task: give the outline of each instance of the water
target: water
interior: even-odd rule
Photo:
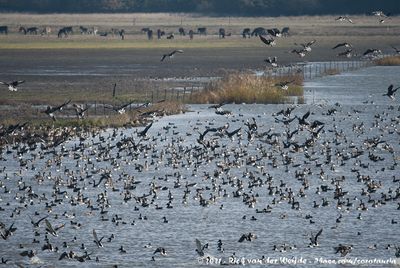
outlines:
[[[115,265],[122,267],[174,267],[205,266],[206,260],[198,260],[195,239],[209,244],[206,254],[226,262],[230,255],[255,260],[263,258],[277,259],[278,266],[287,267],[283,258],[294,258],[298,261],[307,260],[306,264],[298,266],[321,266],[321,261],[338,261],[344,259],[332,249],[340,244],[353,245],[353,250],[346,257],[351,260],[370,260],[375,258],[386,261],[395,258],[395,248],[386,249],[387,245],[400,245],[400,235],[399,222],[398,198],[384,201],[382,195],[394,197],[399,189],[399,182],[394,182],[393,177],[399,180],[399,104],[382,95],[390,83],[400,85],[399,67],[374,67],[345,74],[325,77],[306,83],[306,105],[295,106],[291,116],[301,116],[310,110],[309,122],[316,120],[326,123],[314,145],[296,152],[293,146],[284,149],[285,134],[298,128],[297,119],[289,124],[289,128],[275,120],[275,114],[289,105],[226,105],[221,108],[232,111],[233,115],[228,117],[217,115],[205,105],[190,105],[191,112],[157,119],[143,141],[136,133],[144,128],[109,130],[93,135],[88,135],[81,145],[78,138],[71,139],[53,150],[34,150],[19,155],[24,143],[15,148],[7,147],[2,150],[0,168],[6,168],[1,174],[0,219],[7,227],[13,223],[19,229],[6,240],[0,240],[0,256],[15,263],[28,264],[33,261],[18,254],[24,250],[35,249],[41,262],[33,267],[76,267],[108,267]],[[58,237],[47,235],[52,245],[58,247],[58,252],[41,251],[44,244],[45,222],[38,229],[32,226],[29,216],[37,220],[46,215],[53,226],[66,225],[58,231]],[[203,138],[219,145],[213,150],[205,148],[196,141],[206,128],[223,126],[228,123],[230,131],[241,127],[240,134],[232,140],[225,136],[220,137],[211,131]],[[78,178],[77,185],[94,207],[99,208],[98,195],[106,192],[110,206],[105,208],[109,213],[101,214],[99,210],[91,211],[86,203],[76,201],[78,193],[67,186],[72,178]],[[254,116],[258,126],[257,133],[269,131],[281,135],[276,137],[277,144],[273,145],[274,138],[256,137],[251,141],[247,140],[246,122],[251,122]],[[374,206],[361,191],[367,188],[366,183],[358,180],[356,171],[382,186],[369,197],[386,203]],[[316,187],[326,186],[335,189],[331,181],[342,177],[346,179],[339,184],[346,194],[341,200],[345,203],[339,209],[333,191],[316,193]],[[58,260],[62,252],[72,250],[78,255],[84,255],[83,242],[92,259],[80,264],[75,260]],[[243,196],[233,197],[239,183],[244,185],[242,192],[257,199],[253,209],[243,202]],[[312,134],[304,127],[294,137],[293,143],[303,144]],[[115,192],[109,183],[93,187],[93,179],[97,184],[106,170],[110,172]],[[54,185],[63,193],[55,195],[61,201],[51,208],[51,213],[45,205],[51,202]],[[318,247],[308,248],[310,234],[318,232],[322,228]],[[157,186],[157,198],[152,194],[147,197],[148,206],[142,206],[138,198],[150,193],[151,184]],[[294,174],[303,172],[309,185],[303,198],[298,194],[304,183]],[[132,198],[124,201],[124,184],[133,178],[136,183],[129,191]],[[28,195],[28,189],[19,190],[25,183],[39,196],[45,194],[48,200],[42,200]],[[241,235],[250,232],[258,236],[254,241],[239,243]],[[287,197],[289,187],[301,209],[293,209]],[[104,248],[97,248],[92,234],[93,228],[102,238]],[[130,142],[119,148],[119,142],[131,136],[140,149],[135,150]],[[375,147],[368,146],[366,140],[377,137],[384,141]],[[196,183],[187,194],[187,203],[182,203],[186,183]],[[279,193],[269,195],[268,184],[283,190],[282,199]],[[279,248],[284,244],[297,247],[283,252],[273,250],[274,244]],[[157,247],[165,247],[167,256],[153,253]],[[321,205],[324,198],[329,201],[329,206],[314,208],[313,201]],[[198,192],[209,202],[208,206],[200,205]],[[292,162],[285,167],[283,154],[290,156]],[[361,201],[369,208],[365,211],[357,209]],[[222,239],[224,252],[218,251],[217,242]],[[270,205],[271,213],[256,213]],[[358,158],[350,157],[358,149],[363,152]],[[380,161],[371,161],[369,154],[381,157]],[[82,224],[79,229],[72,227],[71,220]],[[171,208],[167,208],[169,191],[172,195]],[[336,109],[336,115],[326,115],[329,109]],[[329,149],[331,157],[330,163],[325,163]],[[68,215],[76,215],[72,220],[63,215],[66,211]],[[119,253],[120,246],[124,247],[127,253]],[[123,219],[112,222],[116,214]],[[174,187],[179,177],[181,188]],[[107,242],[112,233],[116,236],[111,242]],[[27,159],[26,167],[19,164]],[[12,192],[5,194],[4,186]],[[162,223],[164,215],[169,223]],[[35,237],[40,243],[31,243]],[[62,247],[64,240],[69,248]],[[311,215],[313,223],[305,215]],[[368,249],[375,244],[377,249]]]

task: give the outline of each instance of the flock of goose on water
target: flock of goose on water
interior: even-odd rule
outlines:
[[[28,123],[0,127],[0,206],[1,264],[23,266],[31,264],[43,264],[45,260],[60,265],[64,262],[96,262],[119,265],[140,255],[141,265],[150,265],[172,257],[178,259],[180,255],[207,260],[215,257],[238,257],[242,249],[248,249],[255,245],[264,247],[263,253],[256,257],[263,261],[269,253],[296,255],[296,251],[318,252],[322,247],[331,258],[351,256],[355,252],[383,250],[385,255],[400,258],[400,247],[398,237],[388,244],[362,243],[357,242],[365,233],[361,227],[351,236],[355,243],[342,242],[334,236],[350,232],[342,229],[344,222],[357,221],[362,227],[367,219],[373,222],[381,209],[392,213],[380,219],[390,229],[398,229],[400,202],[400,179],[398,174],[400,122],[400,108],[395,99],[395,93],[400,87],[392,84],[375,97],[386,97],[387,105],[373,112],[373,118],[360,119],[371,107],[351,108],[340,105],[311,107],[287,105],[270,114],[244,115],[239,108],[233,111],[224,110],[228,103],[217,104],[186,118],[183,126],[166,118],[158,118],[141,128],[132,129],[86,130],[70,127],[58,128],[42,127],[32,132]],[[161,238],[165,230],[179,225],[188,232],[184,216],[187,207],[198,213],[213,209],[222,212],[233,208],[232,215],[224,213],[232,223],[224,221],[222,228],[230,229],[237,222],[244,226],[229,231],[231,236],[206,235],[206,229],[184,238],[179,235]],[[301,224],[298,228],[307,230],[305,234],[292,234],[298,238],[296,244],[288,240],[274,241],[254,227],[259,221],[267,224],[273,218],[277,223],[288,221],[294,217]],[[292,52],[302,57],[311,52],[316,40],[298,45]],[[55,115],[70,104],[69,100],[58,106],[48,106],[43,112],[55,121]],[[154,224],[160,232],[155,235],[143,233],[145,224]],[[77,117],[83,119],[88,108],[73,104]],[[24,81],[0,82],[14,92]],[[108,107],[121,115],[131,103]],[[275,39],[259,35],[260,40],[268,46],[276,45]],[[339,43],[332,48],[348,48],[344,53],[351,53],[352,45],[348,43]],[[293,81],[284,81],[275,85],[286,91]],[[162,56],[162,61],[184,51],[175,50]],[[378,55],[381,51],[369,48],[363,55]],[[180,243],[186,243],[185,252],[173,252]],[[265,62],[277,67],[277,57],[269,57]],[[320,219],[328,209],[335,212],[324,221]],[[110,251],[117,252],[121,257],[107,258]],[[336,20],[353,23],[349,17],[340,17]],[[387,18],[384,13],[376,13],[378,17]],[[211,115],[203,120],[201,112]]]

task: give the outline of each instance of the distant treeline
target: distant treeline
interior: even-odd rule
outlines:
[[[216,15],[265,16],[298,15],[348,14],[367,14],[375,10],[382,10],[386,13],[396,14],[400,14],[400,7],[399,0],[0,0],[0,12],[22,12],[45,13],[84,13],[107,12],[174,12],[197,13],[212,15]]]

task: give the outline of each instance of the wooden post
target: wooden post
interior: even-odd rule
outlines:
[[[116,91],[116,87],[117,85],[115,82],[114,84],[112,97],[115,98]]]

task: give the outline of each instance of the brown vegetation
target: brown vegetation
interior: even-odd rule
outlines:
[[[265,75],[259,76],[247,73],[242,74],[234,73],[226,76],[219,80],[214,81],[207,85],[204,90],[192,95],[192,103],[219,103],[223,102],[236,103],[267,103],[274,104],[291,102],[289,96],[303,96],[303,89],[301,86],[303,81],[302,76],[298,75],[294,76],[284,76],[277,78],[273,78]],[[284,81],[290,81],[294,79],[294,83],[290,84],[288,90],[284,90],[275,84]]]
[[[400,65],[400,55],[396,55],[398,56],[392,56],[386,57],[379,59],[375,60],[374,63],[375,65],[382,66],[396,66]]]

